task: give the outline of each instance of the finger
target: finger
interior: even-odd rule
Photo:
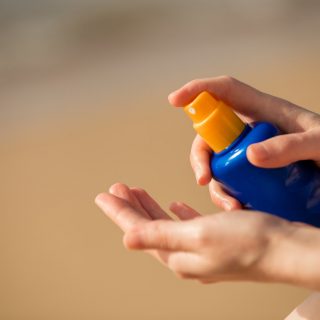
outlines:
[[[260,104],[264,99],[264,95],[260,91],[233,78],[228,76],[220,76],[220,77],[197,79],[188,83],[169,95],[169,102],[175,106],[184,106],[189,103],[199,94],[203,91],[207,91],[213,94],[215,97],[224,101],[239,111],[247,111],[250,106]]]
[[[174,253],[172,251],[162,250],[146,250],[144,251],[148,253],[152,256],[165,266],[169,266],[167,265],[170,254]]]
[[[140,203],[134,194],[129,188],[129,187],[124,184],[119,183],[115,183],[117,184],[113,184],[109,189],[109,192],[114,195],[125,200],[130,203],[133,207],[139,211],[147,218],[152,218]]]
[[[199,278],[198,271],[203,263],[202,259],[195,254],[190,252],[175,251],[159,250],[144,250],[148,253],[162,264],[167,267],[172,271],[176,273],[179,277],[184,278]]]
[[[189,251],[195,247],[195,238],[197,234],[196,226],[187,221],[183,222],[160,220],[155,220],[141,226],[137,226],[126,233],[124,238],[124,242],[127,248],[141,250],[152,249],[176,251]]]
[[[197,212],[197,211],[185,204],[181,202],[174,202],[170,205],[170,209],[179,219],[184,220],[194,219],[195,218],[201,216],[201,214]]]
[[[167,214],[159,205],[144,189],[138,188],[131,188],[132,193],[133,193],[139,202],[140,204],[149,215],[152,219],[170,219],[170,218]]]
[[[205,185],[209,183],[212,177],[210,167],[210,159],[212,152],[210,148],[202,138],[198,134],[194,140],[191,148],[190,159],[191,165],[195,174],[198,185]]]
[[[168,266],[168,260],[171,253],[172,255],[173,251],[163,250],[146,249],[144,252],[147,253],[157,260],[162,264],[165,266]],[[126,248],[130,250],[131,248],[128,247],[126,242],[125,235],[123,238],[123,243]]]
[[[179,277],[184,278],[192,279],[205,277],[207,273],[205,269],[207,269],[204,262],[202,257],[192,252],[184,252],[178,251],[171,254],[167,256],[167,264],[170,269],[176,273]]]
[[[300,160],[309,160],[320,161],[320,156],[318,155],[319,143],[319,139],[316,135],[318,134],[311,130],[307,132],[281,135],[269,139],[259,143],[254,144],[248,147],[247,152],[247,156],[250,162],[255,165],[260,167],[269,168],[281,167]]]
[[[227,211],[237,210],[242,208],[242,206],[240,202],[236,199],[232,197],[228,194],[226,192],[221,184],[213,179],[210,183],[209,186],[209,191],[211,199],[215,205]]]
[[[149,219],[145,218],[141,212],[131,206],[126,200],[122,199],[110,194],[106,193],[101,193],[96,197],[95,202],[105,214],[125,232],[137,224],[143,224],[148,221],[150,221]]]
[[[174,92],[170,94],[168,98],[170,103],[175,106],[184,106],[192,101],[199,94],[203,91],[208,91],[217,98],[222,100],[233,108],[237,112],[244,116],[249,120],[259,121],[261,120],[273,123],[281,130],[285,132],[290,132],[301,131],[301,127],[305,127],[308,119],[300,119],[299,115],[307,111],[285,100],[260,92],[256,89],[233,78],[228,76],[221,76],[219,77],[193,80]],[[307,117],[313,119],[315,117]],[[288,118],[292,120],[288,122]],[[310,116],[313,113],[309,112]]]

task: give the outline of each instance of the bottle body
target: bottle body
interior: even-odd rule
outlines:
[[[272,169],[259,168],[251,164],[248,160],[246,155],[247,147],[254,143],[260,142],[279,134],[277,128],[271,124],[264,122],[259,122],[250,127],[248,124],[243,132],[229,147],[222,151],[214,154],[211,160],[211,169],[213,177],[223,184],[227,192],[239,200],[245,208],[267,212],[292,221],[298,221],[314,225],[320,228],[320,169],[311,161],[300,161],[284,167]]]

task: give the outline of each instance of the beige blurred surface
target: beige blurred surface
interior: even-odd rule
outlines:
[[[188,161],[189,148],[194,134],[190,124],[180,110],[169,107],[166,97],[169,92],[192,78],[222,74],[230,74],[260,89],[285,98],[319,112],[320,52],[318,19],[313,8],[306,10],[298,0],[296,8],[277,6],[272,10],[260,9],[256,2],[241,1],[242,7],[229,0],[227,9],[222,5],[215,7],[204,1],[202,6],[181,7],[181,2],[152,6],[139,1],[140,10],[124,7],[115,12],[97,2],[92,19],[84,19],[86,7],[68,18],[61,30],[72,30],[70,40],[80,34],[80,40],[69,47],[65,32],[59,31],[63,36],[57,37],[55,27],[28,47],[30,58],[39,53],[39,59],[26,59],[23,54],[26,44],[8,42],[8,34],[16,34],[18,27],[8,27],[1,40],[18,56],[1,61],[3,76],[0,83],[1,135],[0,139],[2,184],[0,198],[1,219],[0,230],[0,319],[261,319],[281,319],[307,296],[307,290],[276,284],[230,283],[205,286],[175,278],[169,271],[145,255],[126,251],[122,246],[122,234],[93,204],[95,195],[117,181],[146,188],[166,209],[171,200],[182,200],[205,213],[216,211],[209,199],[206,189],[196,186]],[[218,30],[213,23],[217,7],[225,14],[217,23],[228,20],[233,22]],[[98,26],[88,33],[82,33],[98,19]],[[254,10],[248,15],[242,6],[251,4]],[[46,51],[48,44],[58,47],[54,53]],[[107,30],[92,40],[91,34],[97,34],[96,30]],[[61,43],[54,45],[49,39],[60,39]],[[118,29],[111,32],[109,26]]]

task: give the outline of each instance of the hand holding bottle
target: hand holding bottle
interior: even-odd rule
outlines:
[[[266,121],[275,124],[284,134],[250,146],[247,151],[248,158],[251,163],[259,167],[270,168],[285,166],[296,161],[309,159],[320,163],[320,150],[319,146],[320,134],[320,116],[284,100],[261,92],[239,81],[232,78],[223,76],[215,78],[196,80],[190,82],[169,96],[169,101],[176,106],[184,106],[193,100],[200,92],[205,91],[212,92],[215,96],[234,108],[240,118],[246,122],[259,121]],[[211,150],[200,136],[196,136],[192,146],[190,158],[192,167],[195,173],[197,181],[200,185],[205,185],[209,183],[209,189],[211,197],[214,203],[225,210],[232,210],[241,208],[240,203],[226,193],[220,183],[212,179],[209,164],[209,159],[211,155]]]

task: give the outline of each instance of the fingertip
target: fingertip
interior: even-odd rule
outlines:
[[[263,143],[257,143],[250,145],[247,149],[247,157],[250,162],[254,165],[259,166],[263,166],[263,164],[267,162],[270,158],[269,152],[268,151],[264,145]]]
[[[106,193],[100,193],[95,197],[94,201],[96,205],[100,206],[101,204],[104,200],[106,195]]]
[[[168,100],[170,104],[173,104],[173,99],[175,95],[175,91],[171,92],[168,96]]]
[[[199,159],[199,156],[196,160],[192,160],[191,158],[191,165],[193,169],[198,186],[199,185],[204,186],[202,185],[207,185],[211,180],[212,179],[212,175],[207,161],[209,160],[205,159]],[[204,157],[207,158],[207,157],[208,156]]]
[[[242,206],[240,202],[232,198],[228,198],[230,199],[227,199],[222,202],[222,206],[225,211],[231,211],[238,210],[242,209]]]
[[[178,89],[169,94],[168,99],[170,103],[176,107],[179,107],[184,106],[192,101],[193,98],[202,91],[205,90],[205,86],[202,84],[204,84],[202,80],[192,80]],[[203,87],[202,89],[200,88]]]
[[[204,174],[202,174],[198,176],[196,175],[197,184],[201,186],[205,186],[206,185],[210,182],[212,177],[211,176],[210,174],[206,173]]]
[[[126,232],[123,238],[123,243],[126,249],[131,250],[133,250],[141,248],[142,242],[141,244],[140,238],[138,234],[138,231],[134,230],[133,230]]]
[[[201,216],[201,214],[183,202],[179,201],[176,201],[171,203],[170,207],[169,207],[172,213],[180,219],[178,220],[187,220],[195,218]]]
[[[181,202],[177,201],[174,201],[170,203],[169,206],[169,210],[174,211],[176,207],[177,208],[179,205],[180,207]]]
[[[181,208],[185,208],[186,207],[185,203],[184,203],[181,201],[175,201],[171,202],[169,206],[169,210],[174,213],[180,212]]]
[[[181,107],[181,105],[179,101],[179,90],[175,90],[177,91],[174,91],[168,95],[168,100],[171,105],[175,107]]]
[[[227,211],[232,211],[239,210],[242,208],[241,204],[237,201],[233,201],[233,200],[231,197],[230,199],[218,200],[214,200],[215,205],[216,205],[222,209],[222,210]]]
[[[242,210],[243,208],[242,204],[237,200],[234,200],[233,205],[232,211],[233,210]]]
[[[117,182],[113,184],[109,187],[108,191],[110,191],[108,192],[115,195],[121,190],[128,188],[125,184],[118,182]]]
[[[212,179],[209,186],[209,190],[210,196],[214,204],[219,207],[226,211],[231,211],[239,209],[242,207],[240,202],[236,199],[232,197],[224,190],[222,185],[216,181]]]
[[[112,184],[109,188],[108,190],[110,192],[108,193],[115,194],[119,188],[121,184],[117,182],[117,183]]]
[[[133,242],[132,237],[129,233],[125,233],[125,235],[123,237],[123,243],[124,247],[128,250],[133,250],[134,246],[134,240]]]

